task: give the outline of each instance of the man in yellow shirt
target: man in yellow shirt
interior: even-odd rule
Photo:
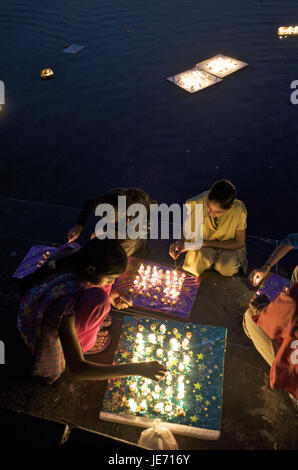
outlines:
[[[175,260],[182,252],[187,251],[183,267],[183,269],[195,275],[199,275],[204,271],[213,267],[217,271],[224,276],[232,276],[237,273],[241,266],[246,273],[247,268],[246,249],[245,244],[247,223],[246,225],[247,213],[244,203],[236,198],[236,190],[233,184],[227,180],[220,180],[213,184],[212,188],[186,201],[186,204],[190,204],[191,209],[191,222],[193,226],[193,219],[192,214],[194,214],[196,204],[203,204],[203,244],[201,248],[196,250],[186,250],[185,245],[185,240],[179,240],[170,245],[169,253]]]

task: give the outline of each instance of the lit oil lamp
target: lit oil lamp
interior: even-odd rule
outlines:
[[[144,400],[140,403],[139,408],[140,406],[140,410],[145,410],[147,408],[147,404],[146,400]]]
[[[182,383],[178,385],[178,390],[177,399],[181,400],[182,399],[183,399],[185,394],[184,389],[184,384]]]
[[[184,364],[189,364],[190,360],[190,356],[188,355],[184,355],[184,356],[183,360]]]
[[[132,410],[130,411],[135,412],[137,408],[137,404],[133,399],[129,399],[127,403],[127,406]]]
[[[130,384],[129,387],[129,388],[131,392],[135,392],[137,388],[137,384],[134,382]]]
[[[148,388],[148,384],[146,383],[144,383],[141,387],[140,389],[143,394],[148,393],[149,389]]]
[[[153,334],[149,334],[148,337],[149,342],[153,344],[156,344],[156,336]]]
[[[157,357],[162,357],[163,355],[163,349],[162,348],[158,348],[156,351],[156,352]]]
[[[171,338],[170,342],[171,348],[175,351],[179,350],[180,346],[180,345],[177,340],[176,338]]]
[[[163,337],[164,339],[163,335],[159,335],[158,334],[157,339],[160,344],[163,344]]]
[[[40,77],[44,80],[50,79],[54,77],[54,73],[52,69],[51,68],[48,68],[41,70],[40,75]]]
[[[160,402],[161,403],[157,403],[154,408],[154,411],[158,413],[163,413],[164,409],[164,404]]]
[[[169,372],[167,372],[166,375],[165,380],[166,378],[166,383],[168,384],[172,382],[172,374]]]
[[[178,415],[182,416],[180,415],[185,415],[185,412],[182,407],[178,407],[177,410],[177,415],[180,416]]]

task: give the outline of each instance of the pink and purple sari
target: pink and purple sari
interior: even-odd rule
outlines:
[[[34,375],[46,378],[47,382],[52,383],[61,375],[65,368],[65,361],[62,347],[59,336],[59,329],[62,319],[66,316],[75,316],[76,322],[76,330],[83,353],[92,348],[95,343],[99,329],[110,310],[109,295],[111,288],[110,284],[100,288],[80,279],[76,274],[69,273],[55,276],[43,284],[35,286],[23,297],[19,310],[17,324],[19,330],[25,342],[30,349],[34,358],[34,362],[31,372]]]

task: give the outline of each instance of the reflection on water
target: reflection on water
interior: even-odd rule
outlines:
[[[298,78],[297,58],[298,37],[280,41],[276,32],[280,24],[298,24],[298,3],[292,0],[253,1],[222,0],[153,0],[148,4],[136,0],[88,1],[42,2],[12,0],[0,9],[0,48],[1,66],[0,79],[6,84],[6,104],[0,120],[1,158],[1,193],[9,196],[79,206],[86,197],[97,194],[111,187],[132,185],[146,188],[154,198],[168,202],[180,201],[209,187],[213,181],[222,177],[229,177],[239,187],[239,196],[246,202],[249,212],[249,232],[279,238],[295,229],[293,216],[297,211],[296,183],[297,177],[297,107],[290,103],[290,83]],[[194,64],[220,52],[245,61],[250,65],[216,85],[193,96],[164,80],[169,76],[191,68]],[[76,55],[62,53],[64,44],[82,44],[86,47]],[[55,79],[45,82],[40,79],[40,70],[50,66],[55,73]]]

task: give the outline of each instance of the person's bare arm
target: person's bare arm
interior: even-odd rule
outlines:
[[[249,278],[253,285],[256,286],[260,284],[263,279],[267,276],[273,266],[279,262],[287,253],[293,249],[293,246],[284,244],[279,244],[269,257],[262,267],[255,269],[250,273]]]
[[[219,241],[215,241],[203,240],[203,247],[208,247],[220,249],[235,250],[241,249],[245,244],[246,236],[246,230],[236,230],[236,233],[234,238],[229,240]]]
[[[166,371],[165,367],[156,361],[150,362],[133,363],[116,365],[111,365],[99,364],[88,361],[85,360],[81,348],[76,332],[75,325],[75,317],[63,317],[59,330],[59,335],[61,342],[66,363],[71,373],[77,378],[81,380],[104,380],[116,377],[122,377],[134,375],[138,375],[149,378],[157,382],[164,377]]]

